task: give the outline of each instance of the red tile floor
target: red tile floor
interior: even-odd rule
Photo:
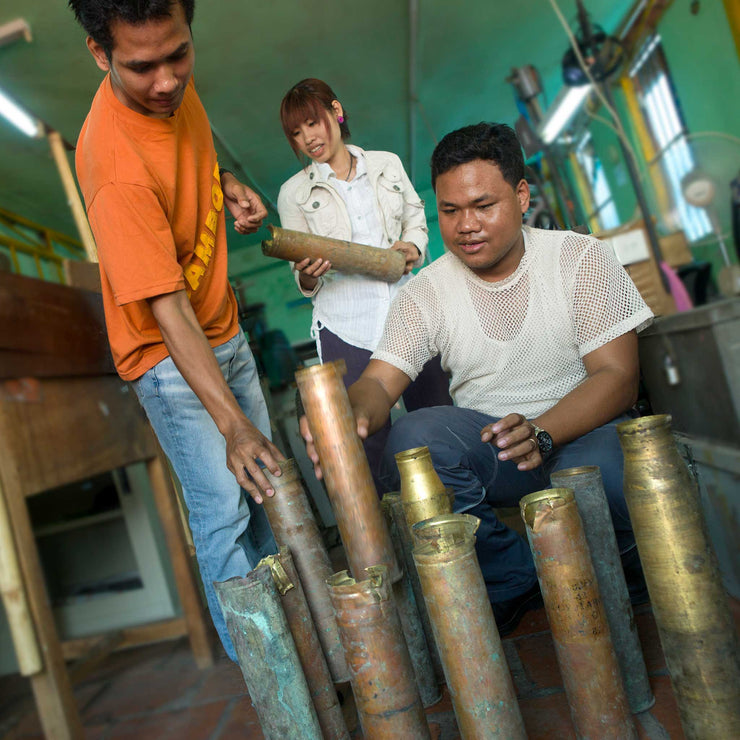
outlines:
[[[213,668],[200,672],[194,665],[185,639],[112,654],[75,691],[87,737],[93,740],[132,738],[139,740],[227,740],[263,738],[255,710],[246,694],[240,670],[222,654]],[[562,740],[575,737],[544,609],[526,614],[517,630],[504,640],[505,651],[516,688],[529,740]],[[636,608],[636,621],[656,702],[653,708],[636,716],[639,738],[658,740],[683,738],[675,700],[649,605]],[[42,734],[25,681],[17,676],[0,678],[0,737],[13,740],[42,738]],[[446,691],[441,701],[426,711],[434,740],[450,740],[459,737],[449,697]],[[354,729],[353,738],[361,738],[350,696],[343,709]],[[740,601],[732,603],[736,624],[740,624]]]

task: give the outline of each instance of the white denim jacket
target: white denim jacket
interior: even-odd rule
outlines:
[[[380,338],[390,304],[399,290],[412,276],[406,274],[395,285],[359,275],[345,275],[332,270],[320,278],[313,291],[305,291],[299,284],[300,273],[294,271],[299,290],[313,301],[311,336],[318,340],[318,331],[324,326],[346,342],[373,351]],[[423,201],[419,198],[406,174],[399,158],[391,152],[365,151],[355,146],[347,146],[355,157],[363,157],[375,198],[383,231],[383,243],[371,245],[388,249],[398,240],[411,242],[418,247],[420,255],[415,266],[421,266],[426,258],[428,237]],[[350,241],[352,237],[352,227],[344,200],[328,180],[323,179],[317,165],[313,162],[283,184],[278,197],[278,212],[284,228]]]

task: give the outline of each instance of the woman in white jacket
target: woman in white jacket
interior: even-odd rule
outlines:
[[[428,236],[423,204],[410,182],[398,157],[391,152],[367,151],[345,143],[350,134],[345,110],[330,87],[321,80],[310,78],[297,83],[283,98],[280,111],[283,130],[296,156],[309,158],[306,166],[282,185],[278,200],[278,209],[282,227],[403,252],[406,260],[406,272],[397,283],[391,284],[364,276],[342,274],[333,270],[329,261],[305,259],[292,265],[299,290],[314,303],[311,334],[316,341],[321,362],[344,359],[348,367],[344,380],[347,387],[357,379],[366,366],[380,339],[388,310],[400,287],[409,281],[411,269],[422,265],[426,256]],[[429,363],[403,396],[408,411],[425,406],[452,405],[448,390],[448,379],[436,358]],[[377,473],[390,424],[365,441],[365,449],[377,485]]]

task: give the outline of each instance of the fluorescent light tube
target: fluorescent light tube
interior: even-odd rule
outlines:
[[[578,111],[591,91],[593,85],[584,85],[580,86],[562,88],[564,91],[559,94],[546,114],[540,127],[542,140],[548,145],[557,139],[560,134],[570,122]]]
[[[0,114],[29,137],[40,137],[43,133],[43,126],[39,120],[29,115],[0,89]]]

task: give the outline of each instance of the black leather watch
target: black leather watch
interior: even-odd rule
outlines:
[[[548,432],[541,428],[533,424],[533,431],[543,460],[548,458],[552,453],[554,449],[554,444],[552,438]]]

